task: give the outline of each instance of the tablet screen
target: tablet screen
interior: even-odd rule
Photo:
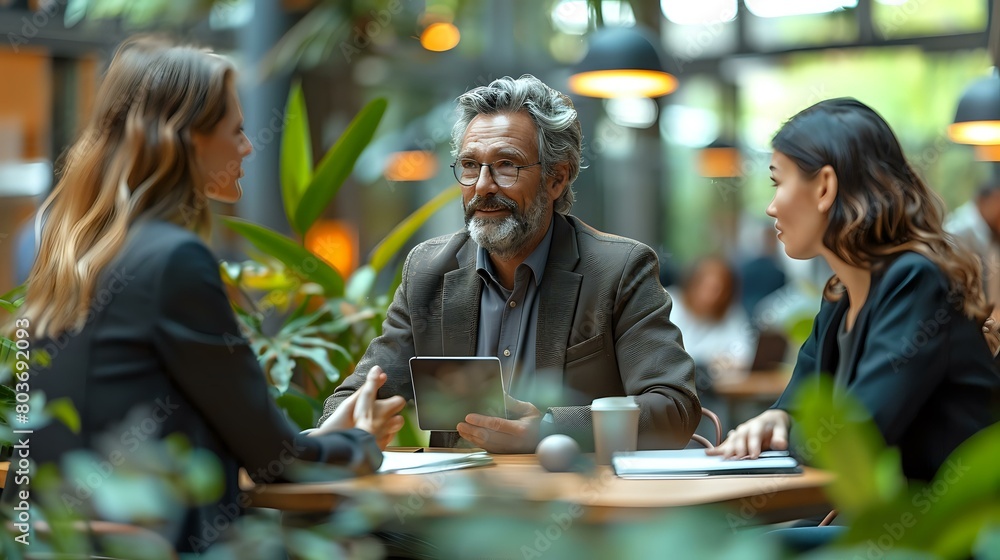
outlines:
[[[418,424],[421,430],[454,431],[459,423],[470,413],[506,418],[506,413],[500,360],[495,357],[412,357],[409,362]]]

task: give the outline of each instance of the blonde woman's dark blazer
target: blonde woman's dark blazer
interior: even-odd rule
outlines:
[[[239,492],[238,469],[243,466],[258,482],[288,480],[297,465],[316,462],[340,465],[330,476],[345,476],[375,470],[383,457],[372,435],[357,429],[317,438],[301,436],[276,406],[257,359],[238,329],[234,314],[220,279],[218,261],[196,235],[174,224],[149,220],[133,227],[123,251],[102,275],[84,329],[36,344],[52,355],[51,365],[32,374],[32,390],[43,391],[49,400],[68,396],[78,410],[83,427],[76,435],[56,421],[31,436],[31,458],[40,463],[60,461],[68,452],[78,449],[94,450],[100,457],[112,457],[111,450],[117,450],[125,460],[135,459],[145,441],[156,441],[172,434],[183,436],[193,447],[209,451],[218,458],[224,478],[223,494],[218,500],[186,510],[167,536],[180,551],[201,551],[219,538],[216,520],[221,514],[230,521],[248,504],[248,494]]]

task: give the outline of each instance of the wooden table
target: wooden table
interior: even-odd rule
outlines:
[[[776,399],[783,392],[791,377],[791,372],[784,370],[773,370],[769,371],[754,371],[739,379],[732,381],[719,380],[714,383],[713,390],[718,394],[728,399]]]
[[[746,375],[735,380],[717,379],[711,389],[723,400],[725,412],[722,417],[723,424],[723,434],[740,423],[758,414],[772,404],[782,393],[790,380],[791,372],[786,370],[766,370],[762,371],[753,371]]]
[[[549,473],[539,465],[534,455],[493,455],[494,465],[422,475],[386,474],[328,483],[286,483],[255,486],[244,476],[243,486],[255,507],[304,512],[330,512],[344,500],[366,493],[376,492],[400,503],[419,495],[427,504],[421,512],[449,516],[448,508],[434,502],[455,500],[455,488],[466,489],[480,498],[515,498],[527,506],[557,502],[578,504],[584,508],[586,520],[601,523],[650,518],[654,514],[674,508],[712,504],[752,513],[752,523],[784,521],[827,512],[831,509],[823,489],[833,479],[830,473],[809,468],[800,476],[730,477],[672,480],[628,480],[617,478],[608,466],[601,467],[591,476],[573,473]]]

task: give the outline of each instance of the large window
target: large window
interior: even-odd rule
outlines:
[[[769,181],[770,139],[783,122],[799,111],[823,99],[845,96],[855,97],[876,109],[893,126],[909,159],[951,210],[968,200],[990,171],[987,164],[975,161],[972,147],[951,143],[945,135],[961,93],[972,79],[987,72],[989,62],[985,50],[928,53],[914,47],[812,52],[742,61],[735,76],[740,117],[736,130],[743,157],[743,177],[733,180],[704,178],[697,175],[698,145],[712,134],[698,136],[697,130],[719,133],[724,126],[708,114],[720,105],[719,87],[707,78],[686,80],[672,98],[663,118],[677,121],[663,128],[667,142],[670,221],[667,226],[672,249],[682,262],[707,252],[737,250],[739,241],[732,223],[732,197],[736,195],[742,210],[742,220],[768,221],[765,210],[773,194]],[[677,129],[688,129],[683,135]]]

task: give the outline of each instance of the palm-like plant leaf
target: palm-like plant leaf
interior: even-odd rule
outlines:
[[[461,195],[461,187],[456,184],[441,192],[414,212],[393,229],[373,250],[370,265],[376,271],[382,270],[420,227],[430,219],[433,215],[450,202]]]
[[[338,297],[343,294],[344,283],[339,273],[328,264],[294,241],[272,230],[238,218],[225,218],[224,223],[245,238],[262,251],[284,263],[292,272],[303,279],[315,282],[321,286],[328,297]]]
[[[387,107],[387,101],[383,98],[377,98],[369,103],[358,113],[338,140],[321,161],[297,206],[292,224],[296,232],[303,236],[333,199],[348,176],[365,147],[369,144]]]
[[[312,153],[310,132],[303,91],[300,83],[295,83],[290,91],[285,114],[285,126],[281,141],[281,161],[280,165],[281,185],[286,214],[290,223],[294,220],[296,210],[301,198],[312,178]]]

